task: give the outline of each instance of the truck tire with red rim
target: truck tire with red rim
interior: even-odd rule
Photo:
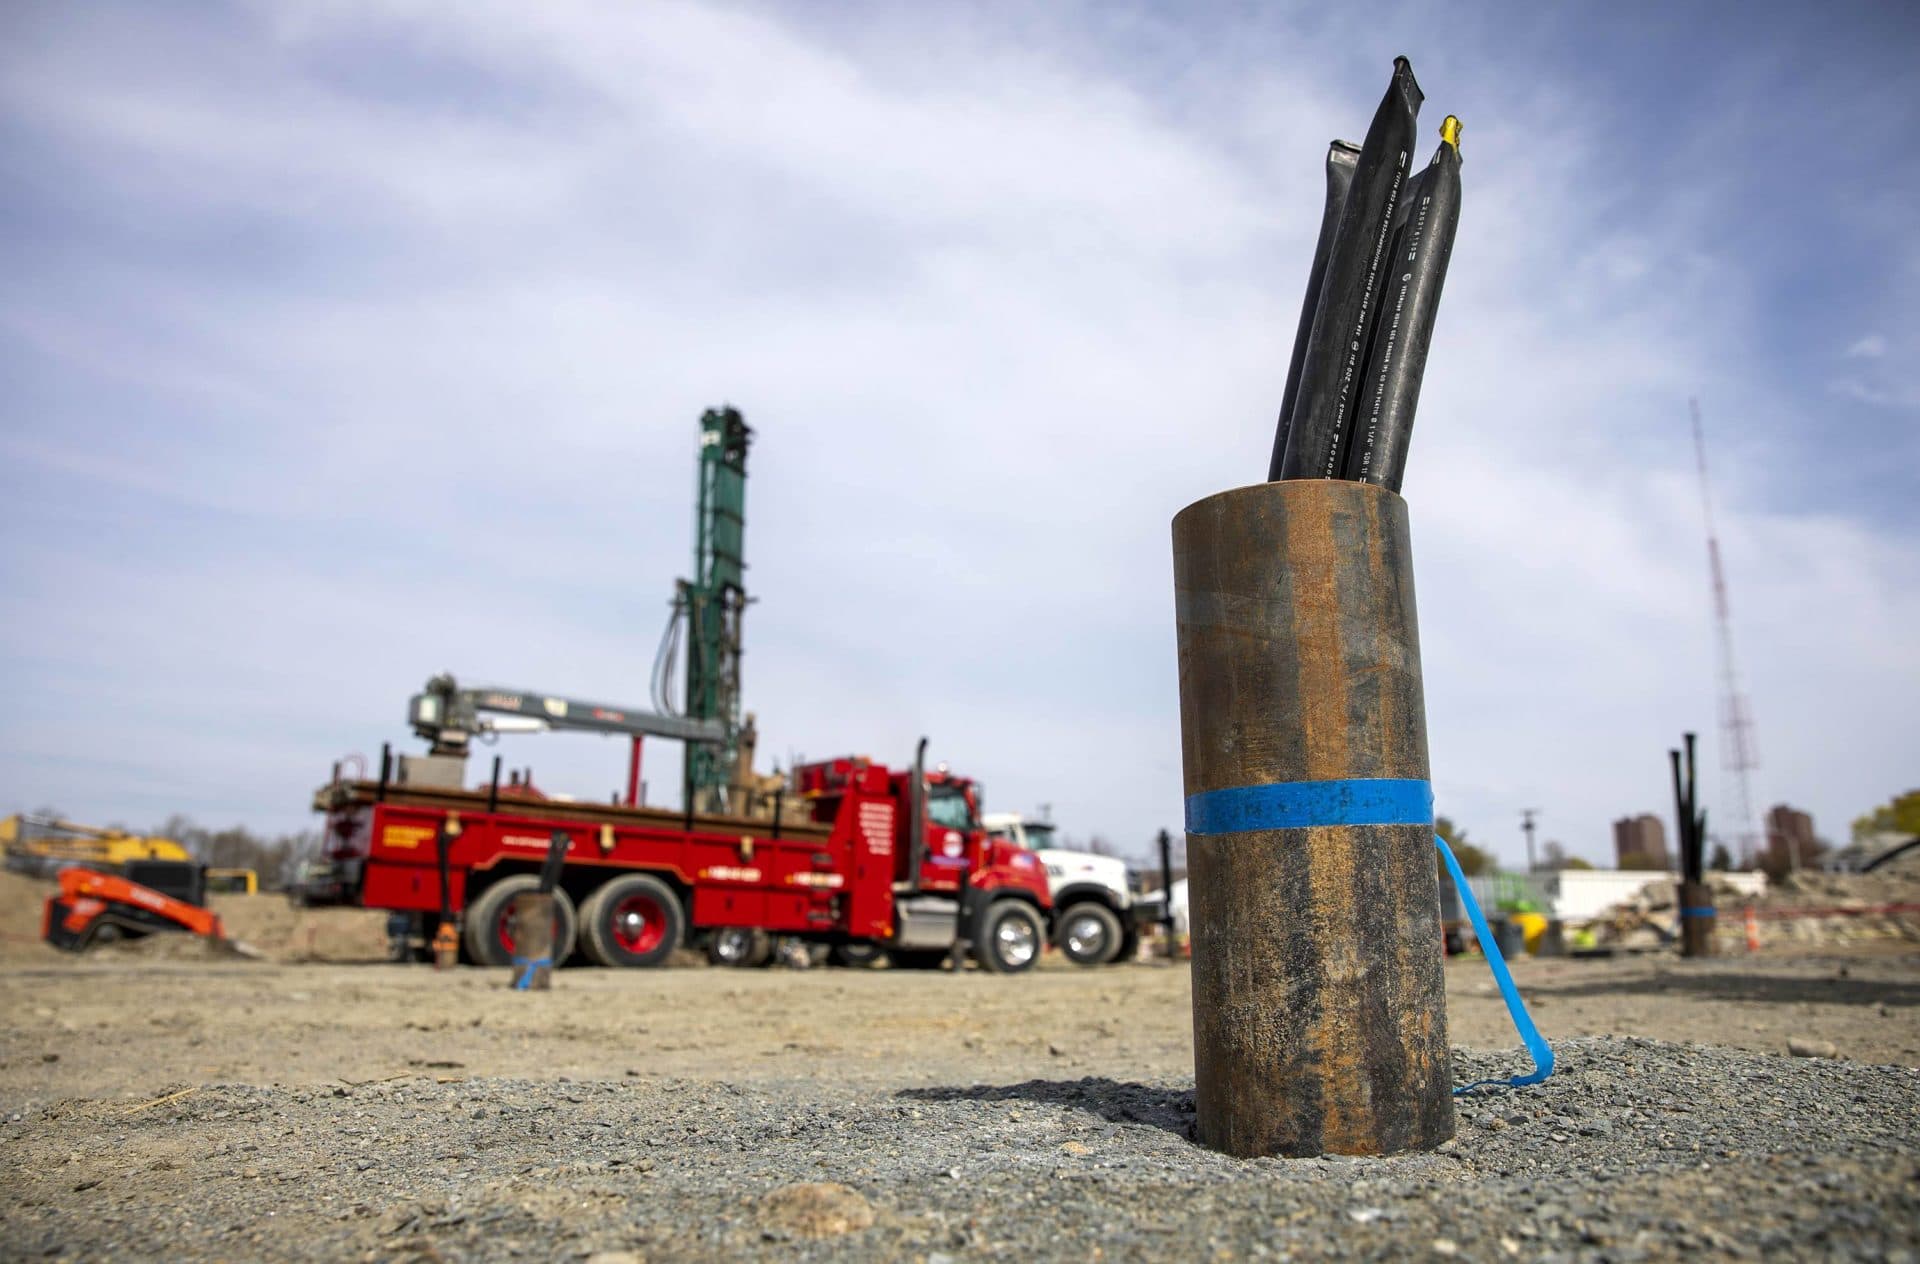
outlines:
[[[1070,961],[1083,966],[1105,965],[1120,953],[1123,933],[1119,919],[1104,905],[1089,900],[1069,907],[1057,919],[1056,944]]]
[[[685,936],[686,916],[679,898],[669,884],[649,874],[626,874],[609,880],[588,897],[581,912],[581,944],[586,955],[598,964],[611,967],[652,967],[665,964]]]
[[[535,875],[509,875],[488,886],[469,904],[463,919],[463,936],[468,955],[476,964],[495,967],[510,965],[515,954],[510,925],[513,903],[521,895],[537,892],[539,883]],[[574,951],[579,919],[572,901],[562,889],[552,892],[554,903],[554,948],[552,963],[557,966],[564,962]]]
[[[1008,974],[1024,972],[1037,964],[1045,943],[1045,929],[1039,912],[1024,900],[1005,898],[988,903],[980,912],[972,940],[973,953],[982,970],[994,973]]]

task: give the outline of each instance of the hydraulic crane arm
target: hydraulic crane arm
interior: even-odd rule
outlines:
[[[461,688],[450,674],[430,679],[424,691],[409,700],[409,721],[416,734],[432,743],[435,754],[465,754],[472,735],[496,732],[531,732],[559,730],[667,738],[692,743],[721,743],[727,735],[721,720],[669,716],[649,711],[503,688]]]

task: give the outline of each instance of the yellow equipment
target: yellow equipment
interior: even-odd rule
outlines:
[[[1522,929],[1526,953],[1536,954],[1548,928],[1549,918],[1537,912],[1518,912],[1510,915],[1512,921]]]
[[[243,893],[249,895],[258,894],[258,878],[256,870],[244,868],[210,868],[205,872],[208,892]]]
[[[184,847],[169,838],[135,836],[122,830],[87,826],[50,817],[22,814],[0,819],[0,850],[4,850],[9,868],[32,869],[71,863],[113,869],[132,861],[157,860],[186,862],[191,859]]]

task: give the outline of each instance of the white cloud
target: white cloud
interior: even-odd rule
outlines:
[[[1081,51],[963,31],[950,40],[829,42],[780,15],[691,5],[262,8],[262,27],[170,34],[166,57],[64,31],[6,78],[6,106],[85,176],[109,247],[70,264],[64,286],[5,292],[6,337],[71,388],[59,416],[13,414],[1,439],[17,470],[114,488],[129,540],[175,541],[161,568],[121,557],[113,523],[32,526],[7,546],[11,590],[57,617],[8,625],[0,645],[27,707],[0,745],[0,772],[20,799],[146,819],[170,792],[202,815],[298,824],[309,788],[340,749],[399,739],[403,697],[433,670],[635,702],[674,575],[685,571],[695,416],[729,398],[760,428],[749,493],[748,695],[769,752],[906,754],[921,731],[1008,809],[1052,801],[1070,828],[1140,848],[1180,807],[1167,521],[1191,499],[1259,477],[1318,212],[1322,132],[1363,130],[1377,87],[1335,89],[1308,50],[1177,102]],[[1522,110],[1479,95],[1463,220],[1410,473],[1436,777],[1447,810],[1514,857],[1519,807],[1545,807],[1547,835],[1600,858],[1612,816],[1663,806],[1665,744],[1713,717],[1711,636],[1684,399],[1702,394],[1711,418],[1767,415],[1766,389],[1746,372],[1741,282],[1691,244],[1713,206],[1645,208],[1626,228],[1589,197],[1610,131],[1531,83]],[[1762,794],[1810,804],[1837,831],[1916,744],[1913,697],[1914,551],[1842,516],[1761,515],[1751,507],[1768,453],[1715,446],[1739,637],[1768,760]],[[608,743],[549,738],[509,744],[549,784],[610,789],[623,765]],[[368,48],[431,58],[408,87],[340,70]],[[102,711],[130,738],[112,777],[93,768]],[[432,89],[448,68],[481,84],[479,103]],[[649,754],[650,780],[671,785],[673,758]],[[1461,86],[1427,81],[1436,114]],[[136,240],[113,208],[139,208]]]
[[[1844,358],[1862,358],[1877,359],[1885,356],[1887,349],[1887,341],[1883,335],[1875,333],[1864,336],[1849,345],[1843,353]]]

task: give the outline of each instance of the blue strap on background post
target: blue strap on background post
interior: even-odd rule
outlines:
[[[531,958],[514,957],[512,961],[514,972],[513,990],[531,990],[531,981],[538,968],[551,966],[551,957]]]
[[[1551,1048],[1534,1023],[1521,998],[1496,940],[1446,839],[1436,835],[1435,840],[1516,1028],[1534,1063],[1534,1071],[1522,1076],[1481,1080],[1452,1090],[1456,1096],[1487,1086],[1525,1086],[1542,1082],[1550,1076],[1555,1065]]]

